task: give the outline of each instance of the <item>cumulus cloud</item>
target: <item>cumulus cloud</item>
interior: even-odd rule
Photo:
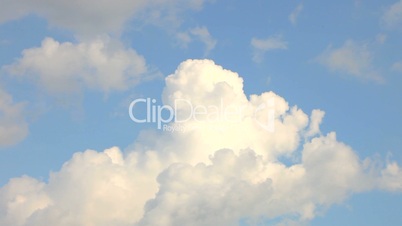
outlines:
[[[179,41],[181,46],[185,48],[187,47],[189,43],[190,43],[195,39],[201,42],[205,45],[205,50],[204,54],[205,56],[209,54],[211,50],[213,50],[215,47],[217,43],[216,39],[213,38],[208,30],[205,26],[201,26],[203,27],[197,27],[190,29],[186,32],[178,32],[176,36]]]
[[[303,3],[300,3],[289,16],[290,23],[291,22],[294,26],[297,22],[297,19],[300,13],[302,12],[303,8]]]
[[[400,0],[387,8],[382,18],[383,21],[385,25],[389,28],[396,28],[400,27],[401,24],[402,26],[402,0]]]
[[[138,83],[149,72],[144,58],[131,48],[125,48],[117,41],[108,38],[98,39],[76,43],[67,42],[61,43],[51,38],[45,38],[42,42],[41,46],[27,49],[22,52],[22,57],[13,64],[2,68],[15,77],[22,77],[34,82],[51,93],[69,93],[78,91],[82,88],[88,88],[105,92],[125,90]]]
[[[164,104],[172,104],[176,99],[186,100],[197,106],[217,106],[243,109],[238,121],[224,118],[209,118],[203,113],[200,117],[169,123],[170,126],[179,125],[187,129],[173,133],[152,130],[143,132],[127,152],[123,153],[116,147],[100,152],[89,150],[75,154],[59,171],[51,173],[47,183],[26,176],[11,179],[9,183],[0,189],[0,224],[20,226],[51,225],[113,225],[117,226],[174,225],[235,225],[241,222],[249,222],[251,226],[261,222],[279,219],[278,224],[305,223],[333,204],[342,202],[353,193],[375,189],[402,191],[402,171],[397,163],[388,161],[381,166],[371,159],[360,160],[351,147],[337,140],[335,131],[322,136],[319,127],[325,112],[315,109],[310,117],[297,107],[291,106],[281,97],[271,92],[246,97],[243,90],[243,81],[237,73],[225,69],[209,60],[188,60],[179,65],[176,71],[166,78],[166,85],[163,95]],[[274,130],[268,130],[260,124],[274,111]],[[180,118],[189,112],[188,106],[183,103],[177,105]],[[282,160],[294,156],[299,157],[290,164],[284,164]]]
[[[252,38],[251,43],[251,45],[253,49],[253,61],[257,62],[261,62],[265,53],[272,50],[279,49],[287,49],[288,44],[287,43],[287,42],[283,40],[282,36],[278,35],[274,35],[276,36],[267,37],[269,38],[265,39]]]
[[[144,203],[155,191],[151,183],[155,178],[147,178],[147,168],[137,168],[134,161],[129,158],[123,159],[122,154],[117,148],[112,148],[100,153],[90,150],[75,154],[72,159],[65,163],[59,172],[51,174],[47,184],[25,176],[13,179],[1,189],[0,200],[1,215],[0,220],[1,225],[39,225],[48,224],[64,226],[71,225],[117,225],[131,225],[141,216]]]
[[[0,10],[0,23],[10,20],[19,18],[29,14],[36,14],[47,19],[51,25],[69,29],[80,35],[94,35],[112,32],[119,32],[127,21],[134,16],[140,16],[145,20],[157,19],[161,20],[177,20],[176,14],[183,10],[190,9],[198,9],[202,8],[204,1],[202,0],[127,0],[107,1],[85,0],[81,1],[75,0],[71,1],[65,0],[55,2],[50,0],[27,0],[17,1],[1,0],[0,3],[3,7]]]
[[[145,215],[139,225],[237,225],[240,219],[244,217],[257,219],[262,217],[266,219],[287,218],[292,219],[292,216],[297,216],[298,221],[302,222],[314,218],[317,211],[324,206],[342,201],[350,192],[360,189],[355,180],[359,178],[360,170],[357,158],[350,148],[336,141],[335,134],[330,134],[326,137],[320,137],[305,145],[303,152],[303,162],[289,167],[281,163],[266,160],[251,150],[243,150],[236,154],[231,150],[223,149],[214,153],[209,164],[200,163],[194,166],[186,164],[174,164],[159,175],[158,180],[160,188],[155,198],[147,203]],[[337,165],[342,162],[349,162],[342,166]]]
[[[14,103],[12,96],[0,87],[0,147],[4,147],[18,143],[26,137],[28,133],[28,126],[24,118],[24,103]]]
[[[317,59],[318,62],[327,67],[332,71],[335,71],[343,73],[365,80],[370,80],[381,83],[384,82],[384,78],[380,76],[378,72],[375,70],[372,62],[373,56],[372,52],[369,50],[367,45],[357,43],[352,40],[347,40],[342,47],[334,48],[331,44]]]
[[[317,134],[321,133],[320,128],[320,124],[321,124],[325,114],[325,112],[321,110],[315,109],[314,109],[310,117],[310,124],[308,130],[306,134],[307,137],[313,136]]]

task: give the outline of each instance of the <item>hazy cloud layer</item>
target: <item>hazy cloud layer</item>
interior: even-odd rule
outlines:
[[[20,1],[0,0],[1,7],[0,11],[0,23],[25,16],[29,14],[35,14],[46,18],[51,25],[69,29],[80,35],[91,36],[111,32],[120,32],[126,22],[134,16],[142,17],[143,20],[161,20],[170,21],[170,23],[178,21],[177,13],[187,9],[201,9],[205,1],[201,0],[127,0],[107,1],[85,0],[63,0],[59,1],[43,0],[24,0]]]
[[[168,124],[172,126],[182,126],[185,130],[173,133],[156,131],[144,131],[126,154],[122,153],[117,147],[100,152],[89,150],[77,153],[56,172],[51,173],[47,183],[26,176],[11,179],[9,183],[0,189],[0,225],[53,225],[64,226],[113,225],[118,226],[139,225],[235,225],[242,220],[254,225],[258,222],[271,219],[283,219],[278,224],[290,222],[297,226],[314,218],[318,212],[336,203],[340,203],[353,193],[377,189],[402,191],[402,171],[397,163],[390,161],[381,164],[369,158],[361,161],[351,147],[337,140],[335,132],[322,135],[319,127],[325,112],[314,110],[310,117],[295,106],[291,107],[283,98],[271,92],[246,97],[243,90],[243,81],[237,73],[224,69],[209,60],[188,60],[179,65],[175,73],[167,77],[163,98],[165,104],[171,104],[177,99],[185,99],[196,105],[213,106],[222,104],[227,107],[244,109],[240,121],[229,121],[221,119],[209,120],[202,118]],[[275,128],[273,132],[267,131],[260,122],[266,122],[269,111],[274,111]],[[178,114],[182,116],[188,113],[188,106],[178,105]]]

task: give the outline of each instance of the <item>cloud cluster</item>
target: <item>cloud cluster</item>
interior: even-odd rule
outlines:
[[[141,81],[157,76],[159,72],[151,71],[144,58],[131,48],[125,47],[119,39],[121,34],[124,30],[125,24],[133,20],[146,24],[157,24],[177,31],[182,21],[181,14],[187,10],[201,10],[206,0],[126,0],[108,1],[86,0],[62,0],[58,1],[44,0],[24,0],[18,1],[0,0],[0,24],[29,15],[35,15],[46,19],[50,26],[70,30],[74,35],[74,42],[60,42],[50,37],[43,39],[41,46],[29,48],[22,51],[22,56],[13,63],[2,67],[2,71],[22,79],[18,81],[27,81],[37,85],[52,97],[70,99],[71,93],[80,95],[82,90],[86,89],[100,91],[107,94],[114,91],[123,91],[133,87]],[[186,32],[187,36],[198,40],[205,44],[206,48],[205,52],[206,56],[215,47],[216,43],[206,27],[196,27]],[[8,142],[13,143],[26,135],[15,136]],[[9,127],[13,122],[7,123],[3,127],[12,128],[16,135],[16,129],[21,127]]]
[[[12,96],[0,87],[0,147],[8,146],[17,143],[22,140],[27,136],[28,132],[28,126],[24,118],[24,103],[14,103]]]
[[[317,58],[318,62],[324,65],[333,71],[344,73],[358,78],[364,80],[371,80],[380,83],[384,82],[384,78],[374,69],[372,63],[373,55],[366,44],[359,44],[352,40],[347,40],[341,47],[335,48],[331,45]]]
[[[84,88],[88,88],[105,92],[124,90],[136,84],[149,73],[145,59],[134,50],[129,48],[124,48],[121,43],[107,37],[102,39],[101,38],[76,44],[69,42],[60,43],[52,38],[45,38],[40,47],[36,47],[24,50],[21,58],[11,65],[5,66],[4,69],[13,76],[20,77],[36,83],[52,94],[63,93],[71,93]]]
[[[243,90],[243,81],[237,73],[225,69],[209,60],[188,60],[179,65],[176,72],[166,78],[166,85],[163,95],[164,104],[169,104],[177,98],[186,99],[195,105],[237,107],[244,109],[240,121],[229,121],[219,118],[215,120],[189,120],[176,123],[187,129],[180,132],[172,133],[151,130],[143,132],[125,155],[117,147],[100,152],[89,150],[76,154],[57,172],[52,172],[47,183],[26,176],[11,179],[9,183],[0,189],[0,224],[20,226],[51,225],[86,225],[144,226],[149,225],[236,225],[241,222],[253,225],[275,219],[278,224],[292,222],[297,225],[308,221],[333,204],[341,202],[353,193],[375,189],[402,191],[402,170],[396,162],[385,162],[381,168],[376,161],[370,159],[360,160],[351,147],[337,140],[335,131],[322,136],[319,126],[325,113],[317,109],[309,116],[295,106],[291,107],[283,98],[271,92],[246,97]],[[274,111],[275,128],[273,132],[267,131],[258,122],[263,121],[270,109]],[[179,105],[178,114],[187,114],[188,108],[184,105]],[[269,100],[275,103],[267,109],[260,109]],[[260,116],[254,113],[259,110]]]

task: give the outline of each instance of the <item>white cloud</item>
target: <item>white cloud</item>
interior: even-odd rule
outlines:
[[[189,32],[195,37],[205,44],[206,49],[205,51],[205,55],[209,55],[208,54],[211,50],[215,48],[217,42],[210,34],[207,28],[205,27],[195,27],[197,28],[190,29],[190,31]]]
[[[194,40],[192,39],[197,39],[205,45],[205,50],[204,54],[205,56],[209,54],[211,50],[213,50],[215,47],[217,43],[216,39],[213,38],[206,27],[202,26],[203,27],[197,27],[190,29],[186,32],[178,32],[176,36],[179,41],[181,46],[185,48],[187,48],[188,44],[192,42]]]
[[[342,202],[352,193],[376,189],[402,191],[402,171],[397,163],[389,162],[380,167],[370,159],[361,161],[351,147],[337,140],[335,131],[322,136],[319,128],[324,112],[315,109],[310,118],[300,109],[291,106],[281,97],[271,92],[246,97],[243,90],[243,81],[237,73],[226,70],[209,60],[188,60],[179,65],[175,73],[167,77],[163,98],[165,104],[171,104],[175,99],[183,98],[196,105],[220,105],[245,108],[241,120],[234,123],[219,119],[213,122],[192,120],[176,123],[189,129],[182,132],[166,133],[155,131],[143,132],[125,155],[117,147],[100,152],[89,150],[76,154],[57,172],[53,172],[46,183],[27,177],[14,178],[0,190],[0,225],[26,226],[53,225],[63,226],[74,225],[80,226],[95,225],[133,226],[176,225],[236,225],[241,219],[253,222],[263,219],[282,219],[283,224],[305,223],[333,204]],[[269,132],[256,123],[256,110],[261,110],[260,121],[267,112],[260,107],[269,100],[273,100],[272,109],[275,113],[275,131]],[[301,156],[299,161],[286,165],[280,160],[294,156]],[[184,114],[189,110],[184,106],[178,106],[178,114]]]
[[[18,143],[26,137],[28,133],[28,126],[24,118],[24,113],[23,115],[24,107],[24,103],[14,103],[12,96],[2,89],[0,87],[0,147],[12,145]]]
[[[310,119],[310,125],[308,130],[306,134],[307,137],[313,136],[320,133],[320,124],[321,124],[325,114],[325,112],[317,109],[315,109],[314,111],[313,109]]]
[[[143,57],[138,54],[135,50],[128,48],[124,48],[121,43],[108,38],[91,40],[75,44],[68,42],[60,43],[51,38],[45,38],[42,42],[42,46],[23,50],[21,58],[17,60],[14,64],[6,66],[3,69],[14,76],[27,78],[41,86],[51,93],[70,93],[78,91],[83,87],[106,92],[124,90],[129,88],[138,83],[148,72],[147,66]]]
[[[385,81],[374,68],[372,64],[373,55],[368,48],[367,45],[357,43],[352,40],[347,40],[342,47],[338,48],[333,48],[331,45],[317,58],[318,62],[326,66],[332,71],[336,71],[348,74],[364,80],[370,80],[381,83]]]
[[[297,19],[300,13],[302,12],[303,8],[303,3],[300,3],[289,16],[290,23],[291,22],[294,26],[297,22]]]
[[[122,154],[117,148],[112,148],[100,153],[89,150],[82,153],[76,153],[71,160],[65,163],[60,171],[50,175],[49,182],[45,184],[29,177],[13,178],[0,192],[0,209],[7,211],[0,214],[0,225],[28,225],[33,226],[46,224],[63,226],[74,225],[80,226],[93,225],[117,225],[132,225],[142,216],[144,202],[157,191],[153,186],[155,178],[149,177],[145,167],[141,168],[136,165],[135,158],[129,158],[123,159]]]
[[[288,43],[283,40],[282,36],[278,35],[274,35],[276,36],[267,37],[269,38],[265,39],[252,38],[251,43],[251,45],[253,49],[253,61],[257,62],[261,62],[265,53],[272,50],[279,49],[287,49]]]
[[[388,28],[397,28],[401,26],[402,24],[402,0],[399,1],[388,7],[383,16],[382,19],[385,24]]]
[[[0,11],[0,23],[27,15],[33,13],[46,18],[51,25],[69,29],[80,35],[95,35],[110,32],[119,32],[127,21],[134,16],[142,17],[143,20],[151,20],[155,19],[168,21],[177,20],[176,16],[180,11],[188,9],[200,9],[203,5],[203,0],[127,0],[107,1],[85,0],[63,0],[59,1],[45,0],[26,0],[18,1],[0,0],[1,7]]]
[[[320,137],[305,145],[303,152],[303,162],[289,167],[277,162],[266,161],[263,156],[256,155],[252,150],[244,150],[237,154],[230,150],[218,150],[211,158],[211,164],[200,164],[193,166],[185,164],[173,164],[159,176],[160,189],[155,198],[147,204],[146,213],[140,225],[185,225],[189,224],[196,225],[235,225],[242,217],[275,219],[280,217],[295,216],[301,221],[309,220],[315,217],[315,213],[321,206],[330,205],[344,199],[350,191],[358,190],[359,186],[354,180],[358,178],[360,170],[357,159],[351,149],[337,142],[333,133],[325,137]],[[349,162],[342,166],[336,165],[342,162]],[[162,219],[169,224],[158,223]]]

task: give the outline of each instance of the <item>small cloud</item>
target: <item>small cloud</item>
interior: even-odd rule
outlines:
[[[177,40],[178,38],[179,44],[182,48],[187,48],[189,43],[193,42],[192,41],[192,39],[189,33],[187,32],[178,32],[176,35]]]
[[[310,117],[310,125],[306,133],[306,138],[312,137],[318,135],[316,134],[321,134],[320,127],[321,124],[325,115],[325,112],[321,110],[317,109],[314,109]]]
[[[290,22],[294,25],[296,25],[297,21],[297,19],[300,13],[302,12],[303,8],[303,3],[300,3],[289,16],[289,18]]]
[[[28,125],[26,122],[23,114],[25,105],[22,103],[14,103],[12,96],[8,93],[0,88],[0,147],[4,147],[8,146],[13,145],[21,141],[27,136],[28,132]]]
[[[206,27],[202,26],[203,27],[197,27],[190,29],[187,31],[178,33],[176,36],[179,41],[180,46],[184,48],[187,48],[188,44],[192,42],[193,42],[194,38],[201,42],[205,45],[205,50],[204,54],[205,56],[209,54],[211,50],[213,50],[215,47],[217,43],[216,39],[213,38]]]
[[[401,0],[388,7],[383,16],[382,19],[386,27],[391,28],[397,28],[401,26],[402,24],[402,0]]]
[[[261,62],[263,58],[263,55],[268,51],[270,51],[276,49],[287,49],[288,47],[288,43],[283,40],[282,36],[278,35],[274,35],[265,39],[252,38],[251,43],[251,45],[253,49],[253,61],[257,62]]]
[[[365,44],[361,45],[356,43],[352,40],[347,40],[341,48],[335,48],[330,45],[317,59],[317,61],[331,70],[347,74],[361,79],[368,80],[372,80],[380,83],[384,83],[384,79],[373,69],[372,61],[373,55]]]
[[[191,35],[192,35],[200,41],[205,44],[206,49],[205,50],[205,55],[209,55],[207,54],[213,49],[214,49],[217,43],[217,42],[210,34],[208,30],[205,26],[201,27],[198,27],[194,28],[189,31]]]

